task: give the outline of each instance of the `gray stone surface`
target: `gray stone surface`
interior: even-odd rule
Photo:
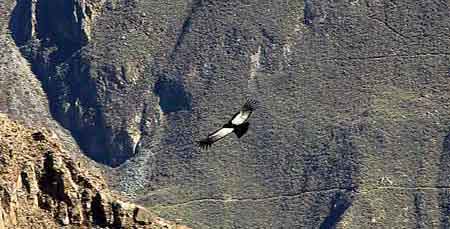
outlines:
[[[45,30],[31,29],[28,35],[20,30],[12,30],[16,43],[25,45],[22,51],[43,83],[48,95],[54,117],[74,135],[82,149],[95,160],[118,167],[112,174],[111,181],[117,188],[169,218],[178,218],[195,228],[331,228],[391,228],[397,226],[408,228],[449,227],[449,215],[449,97],[450,13],[447,1],[370,1],[366,0],[324,1],[307,0],[303,1],[166,1],[111,0],[107,1],[66,1],[71,16],[59,13],[61,25],[75,25],[75,29],[59,33],[58,24],[46,24]],[[240,140],[233,136],[215,144],[210,151],[201,152],[193,142],[223,124],[247,98],[257,99],[261,104],[253,117],[249,133]],[[13,15],[11,22],[33,25],[33,15],[30,22],[17,20]]]

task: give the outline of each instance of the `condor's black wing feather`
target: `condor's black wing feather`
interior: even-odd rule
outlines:
[[[234,128],[222,127],[222,128],[210,134],[205,138],[200,140],[198,143],[200,147],[206,149],[210,147],[213,143],[223,138],[234,131]]]

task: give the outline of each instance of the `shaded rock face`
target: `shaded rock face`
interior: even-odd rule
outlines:
[[[47,138],[48,133],[30,131],[11,121],[4,116],[0,115],[0,206],[0,228],[29,228],[33,227],[58,228],[64,227],[73,228],[77,227],[136,228],[186,228],[164,220],[158,217],[143,207],[120,200],[118,196],[108,191],[103,181],[98,176],[82,171],[84,170],[67,156],[67,152],[61,152],[61,146]],[[38,132],[44,137],[38,140],[32,137]]]
[[[181,218],[197,228],[267,228],[274,227],[349,228],[392,227],[403,225],[408,228],[446,227],[449,221],[448,128],[450,122],[448,84],[450,35],[449,9],[447,1],[292,1],[158,1],[64,1],[61,12],[51,16],[59,19],[49,22],[48,16],[37,13],[51,10],[51,6],[41,0],[36,2],[18,1],[10,22],[14,38],[40,78],[49,97],[53,116],[72,132],[85,152],[96,160],[113,166],[122,165],[112,179],[117,188],[168,217]],[[257,98],[261,105],[253,116],[248,134],[242,140],[231,137],[219,142],[208,152],[200,152],[193,142],[223,124],[248,97]],[[102,216],[102,205],[95,202],[94,206]],[[100,226],[109,219],[98,217]]]
[[[121,163],[133,154],[140,137],[140,117],[135,117],[135,110],[143,111],[142,104],[134,108],[132,103],[126,113],[122,112],[122,118],[110,118],[108,114],[114,117],[118,116],[113,109],[118,103],[123,104],[126,100],[116,101],[117,96],[115,91],[120,90],[122,84],[130,83],[128,78],[134,74],[134,67],[130,65],[118,65],[106,63],[96,67],[95,57],[86,53],[91,34],[91,27],[99,7],[103,4],[102,1],[63,1],[56,3],[44,0],[34,1],[18,1],[11,15],[10,26],[14,40],[24,56],[30,61],[34,73],[39,77],[48,96],[52,115],[66,128],[70,130],[82,149],[94,160],[114,166]],[[137,89],[131,87],[129,91]]]
[[[54,136],[64,143],[64,149],[73,152],[79,152],[79,148],[69,132],[62,127],[58,122],[54,120],[50,114],[47,98],[40,82],[33,73],[30,68],[30,64],[22,55],[11,36],[10,30],[8,26],[11,21],[9,15],[13,8],[15,2],[11,1],[5,1],[0,7],[1,14],[0,21],[0,45],[1,49],[0,56],[0,113],[7,114],[10,118],[21,121],[21,123],[29,127],[36,126],[45,126],[54,132]],[[74,154],[71,156],[78,157],[84,157],[80,154]],[[27,26],[23,28],[26,31]]]

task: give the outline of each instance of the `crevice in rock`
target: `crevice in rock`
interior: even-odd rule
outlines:
[[[67,203],[70,207],[72,204],[69,197],[65,193],[65,186],[62,173],[56,169],[55,161],[54,157],[50,151],[45,156],[43,173],[39,180],[39,186],[43,193],[47,194],[58,201]]]
[[[192,15],[189,15],[184,22],[182,27],[181,31],[176,40],[175,45],[171,54],[169,58],[173,60],[175,57],[175,55],[180,47],[184,39],[185,35],[191,31],[192,23]]]
[[[91,205],[92,217],[95,225],[97,225],[101,227],[106,227],[108,226],[105,209],[105,206],[103,206],[103,202],[100,193],[97,193],[93,199]]]
[[[120,204],[116,203],[112,203],[112,205],[113,221],[112,226],[119,229],[123,222],[122,223],[120,212],[121,214],[121,208]]]
[[[31,193],[31,189],[30,178],[29,178],[27,173],[24,171],[23,170],[20,174],[21,180],[23,185],[28,193]]]
[[[170,55],[170,59],[173,60],[175,59],[175,56],[182,44],[184,40],[186,35],[191,32],[192,28],[192,20],[193,16],[197,10],[199,10],[203,5],[203,0],[195,0],[192,4],[191,10],[186,18],[183,23],[181,30],[176,39],[175,45]]]

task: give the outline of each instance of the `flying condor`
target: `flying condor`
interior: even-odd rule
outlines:
[[[209,148],[215,142],[223,138],[229,134],[233,132],[240,138],[246,133],[249,127],[249,123],[247,122],[251,115],[254,109],[255,109],[256,101],[251,99],[246,101],[246,103],[242,106],[241,110],[234,115],[223,127],[217,130],[210,134],[205,138],[198,141],[199,146],[204,149]]]

